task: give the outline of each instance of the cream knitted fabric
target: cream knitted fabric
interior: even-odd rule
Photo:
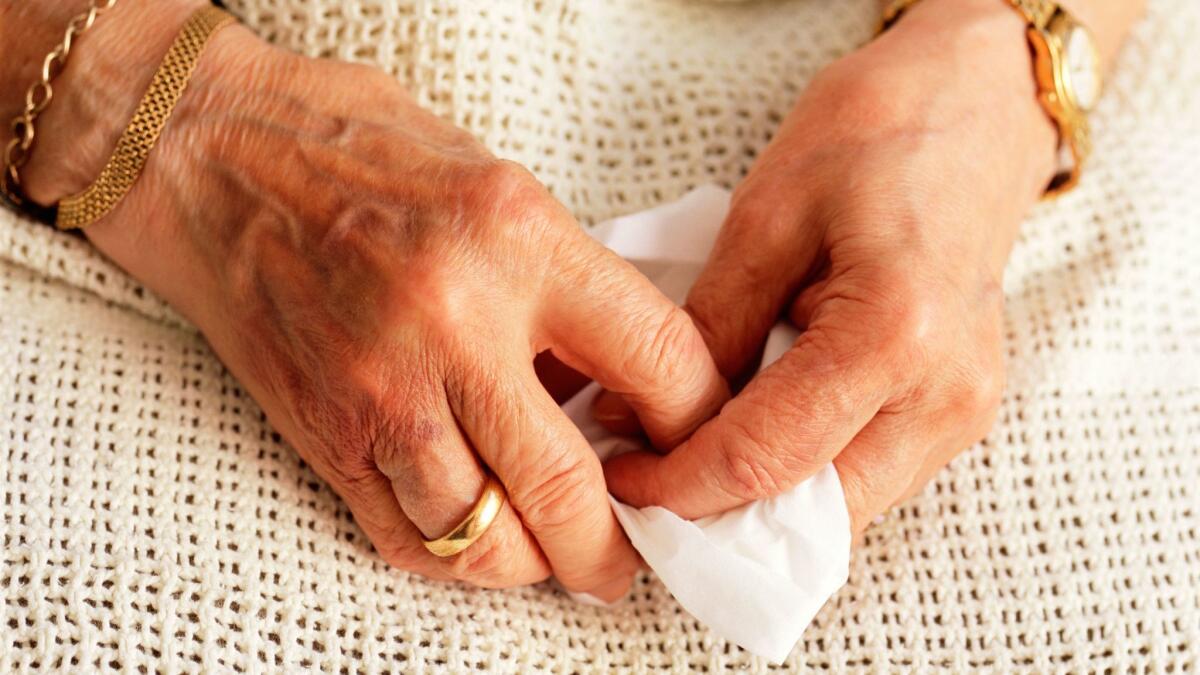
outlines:
[[[545,585],[498,593],[427,581],[386,568],[336,497],[266,425],[258,409],[189,326],[82,242],[4,213],[0,222],[0,669],[113,669],[174,671],[435,670],[763,669],[764,664],[715,639],[650,579],[640,581],[630,601],[614,611],[580,606]],[[1159,0],[1127,49],[1095,120],[1097,153],[1080,189],[1054,204],[1040,206],[1025,225],[1007,277],[1010,385],[995,432],[941,473],[929,488],[874,527],[853,560],[850,584],[827,605],[791,656],[790,666],[817,669],[922,670],[926,668],[1194,672],[1200,667],[1200,187],[1200,2]],[[496,152],[530,166],[586,222],[658,204],[701,182],[735,183],[816,69],[867,39],[875,22],[876,0],[792,1],[721,4],[661,0],[233,0],[230,8],[265,37],[302,52],[375,63],[402,79],[430,108],[479,134]]]

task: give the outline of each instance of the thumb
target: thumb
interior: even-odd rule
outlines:
[[[807,478],[837,456],[874,416],[888,397],[888,370],[883,367],[875,350],[848,340],[833,340],[810,329],[782,358],[758,374],[717,416],[669,454],[662,456],[640,451],[618,455],[604,464],[609,491],[622,502],[638,507],[658,504],[686,519],[702,517],[781,493]]]
[[[685,307],[704,338],[722,375],[729,380],[736,380],[745,374],[759,354],[766,336],[788,302],[795,296],[813,263],[820,238],[816,228],[803,227],[807,212],[792,205],[777,208],[780,199],[761,194],[760,189],[737,194],[730,212],[705,266],[689,293]]]

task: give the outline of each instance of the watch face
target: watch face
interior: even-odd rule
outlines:
[[[1095,105],[1100,95],[1101,85],[1101,75],[1100,62],[1093,38],[1087,29],[1080,25],[1074,24],[1068,28],[1063,36],[1064,70],[1066,90],[1077,106],[1085,111],[1090,111]]]

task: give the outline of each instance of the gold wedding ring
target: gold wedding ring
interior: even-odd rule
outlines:
[[[470,546],[483,535],[500,511],[505,499],[505,491],[503,486],[495,476],[489,473],[482,494],[468,515],[446,535],[432,540],[423,538],[423,544],[433,555],[440,557],[449,557],[461,552]]]

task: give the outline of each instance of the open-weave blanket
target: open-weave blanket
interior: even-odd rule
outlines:
[[[25,669],[205,671],[563,671],[765,668],[765,664],[714,638],[648,577],[617,610],[580,606],[546,585],[501,592],[427,581],[386,567],[337,498],[268,427],[259,410],[189,325],[81,241],[3,213],[0,226],[0,672]],[[790,657],[799,669],[1080,671],[1197,672],[1200,663],[1200,2],[1158,0],[1124,52],[1095,119],[1097,152],[1079,190],[1030,214],[1006,277],[1010,385],[997,425],[987,440],[963,454],[923,492],[876,524],[853,559],[850,584],[829,602]],[[297,51],[376,64],[405,82],[425,105],[478,134],[496,153],[528,165],[585,223],[653,206],[704,182],[734,185],[818,68],[869,38],[876,20],[876,0],[707,3],[685,0],[230,0],[229,7],[262,36]]]

